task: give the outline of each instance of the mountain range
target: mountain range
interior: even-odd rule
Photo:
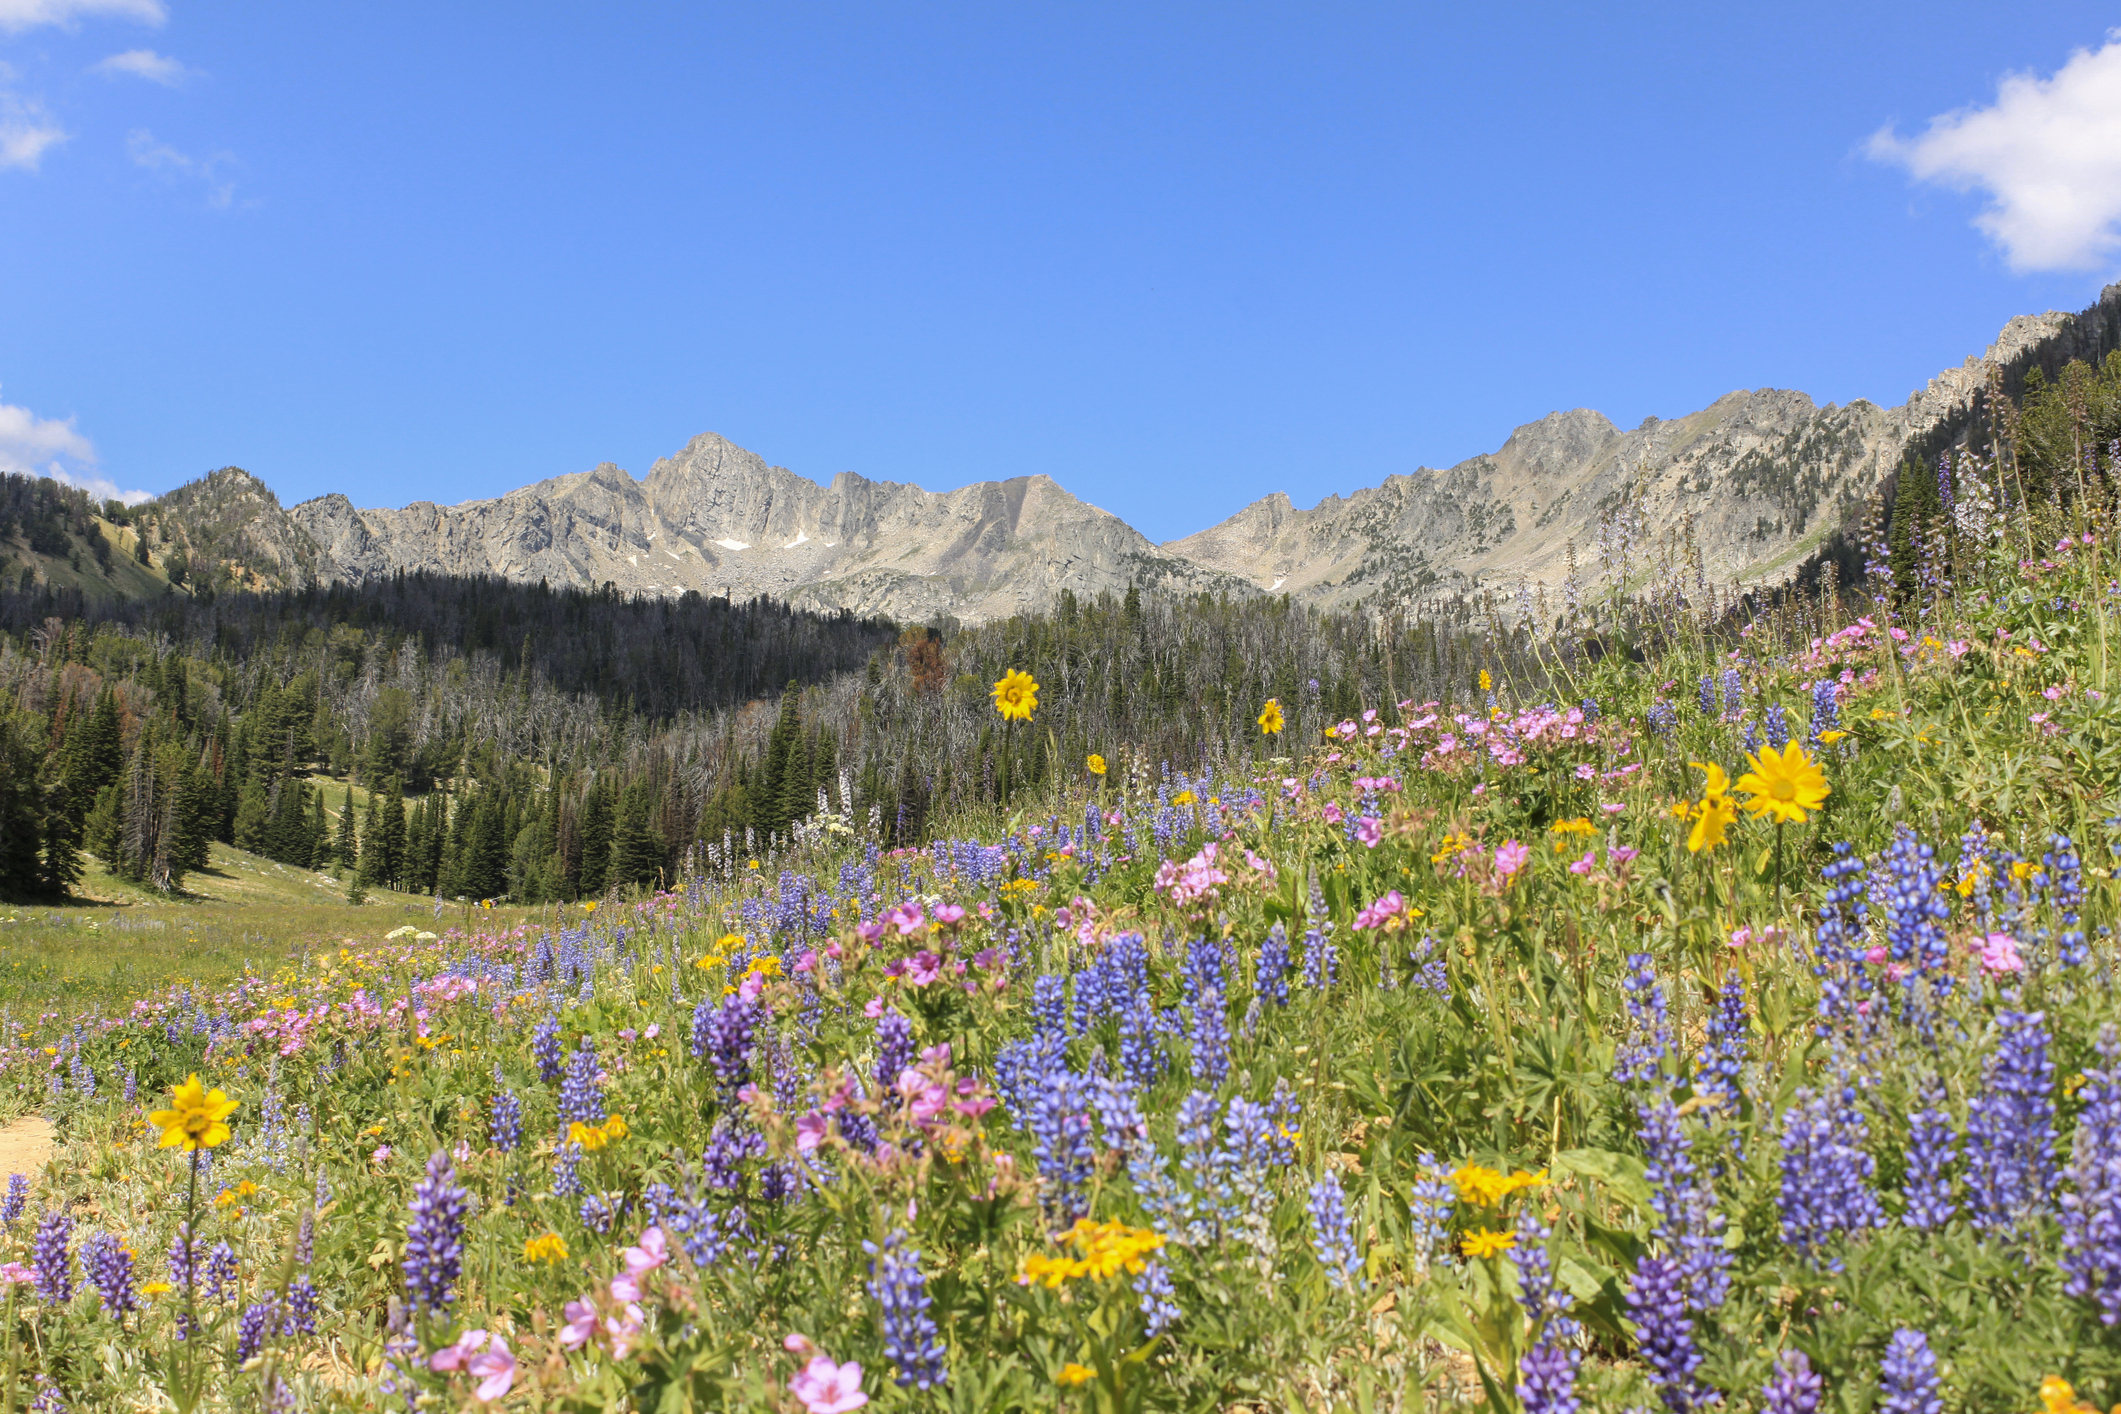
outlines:
[[[1601,526],[1625,518],[1637,542],[1685,530],[1702,572],[1719,582],[1772,583],[1788,575],[1917,448],[1963,438],[1992,371],[2014,381],[2031,364],[2099,354],[2121,343],[2121,284],[2084,312],[2015,317],[1984,354],[1945,371],[1896,407],[1861,401],[1821,407],[1800,391],[1734,391],[1697,412],[1623,431],[1591,409],[1561,410],[1514,430],[1497,451],[1441,469],[1422,467],[1305,509],[1279,491],[1192,535],[1159,545],[1040,474],[939,492],[842,473],[824,486],[707,432],[636,479],[609,463],[479,501],[367,509],[336,493],[286,507],[251,473],[227,467],[143,507],[132,517],[152,568],[193,585],[219,581],[260,588],[351,582],[419,570],[598,586],[639,594],[767,595],[802,606],[915,621],[992,619],[1048,605],[1063,592],[1277,593],[1325,606],[1564,582],[1573,555],[1581,583],[1596,581]]]

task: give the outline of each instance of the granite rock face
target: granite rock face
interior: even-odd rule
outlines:
[[[703,434],[637,482],[613,465],[541,482],[494,499],[451,506],[418,503],[400,510],[359,509],[337,494],[306,502],[289,512],[320,548],[335,578],[357,580],[402,570],[496,574],[513,580],[599,585],[652,594],[767,595],[803,606],[921,620],[945,614],[972,622],[1045,606],[1065,588],[1085,597],[1138,584],[1145,590],[1252,592],[1242,580],[1163,552],[1117,517],[1081,502],[1044,475],[981,483],[943,494],[843,473],[823,487],[712,434]]]
[[[159,533],[258,587],[364,580],[414,570],[613,588],[632,594],[769,595],[801,606],[923,621],[945,616],[976,622],[1048,606],[1062,592],[1284,593],[1326,607],[1382,598],[1403,603],[1466,590],[1561,589],[1574,561],[1577,586],[1589,591],[1612,566],[1601,561],[1623,535],[1632,547],[1624,575],[1638,588],[1651,562],[1646,545],[1714,582],[1774,583],[1897,467],[1910,440],[1963,417],[1993,370],[2034,353],[2071,355],[2108,344],[2121,321],[2121,284],[2090,312],[2014,318],[1987,352],[1941,374],[1899,406],[1819,406],[1799,391],[1735,391],[1696,413],[1623,431],[1588,408],[1555,413],[1515,430],[1497,451],[1443,469],[1422,468],[1304,510],[1285,492],[1263,498],[1213,527],[1160,546],[1042,475],[983,482],[944,494],[844,473],[823,486],[708,433],[636,479],[610,463],[474,502],[368,510],[335,493],[284,510],[262,481],[231,467],[162,499]]]
[[[1613,549],[1622,533],[1633,543],[1626,576],[1637,585],[1652,561],[1644,546],[1661,543],[1712,582],[1775,583],[1896,468],[1910,439],[1968,410],[1991,369],[2051,340],[2067,342],[2078,316],[2051,313],[2013,319],[1987,353],[1943,373],[1895,409],[1863,401],[1821,408],[1801,392],[1771,389],[1732,392],[1699,412],[1622,431],[1588,408],[1555,413],[1517,429],[1498,451],[1443,469],[1424,469],[1302,510],[1283,494],[1266,497],[1214,527],[1163,545],[1165,551],[1243,577],[1259,588],[1331,606],[1378,596],[1403,601],[1488,587],[1499,591],[1540,584],[1558,592],[1569,579],[1572,546],[1577,583],[1588,590],[1602,578],[1601,548]],[[2112,287],[2106,301],[2121,304],[2121,287]]]

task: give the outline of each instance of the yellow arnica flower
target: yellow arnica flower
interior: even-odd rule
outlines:
[[[1087,757],[1086,768],[1090,774],[1102,777],[1107,773],[1107,763],[1101,754],[1092,753]]]
[[[1463,1201],[1485,1207],[1494,1207],[1510,1194],[1522,1189],[1545,1184],[1547,1175],[1544,1169],[1535,1174],[1522,1170],[1507,1175],[1477,1164],[1467,1163],[1449,1176]]]
[[[1465,1257],[1477,1259],[1494,1256],[1513,1247],[1516,1239],[1513,1231],[1495,1231],[1483,1228],[1468,1233],[1462,1238],[1461,1249]]]
[[[1095,1377],[1095,1371],[1079,1363],[1069,1362],[1063,1366],[1057,1377],[1061,1385],[1078,1386],[1087,1382]]]
[[[1005,720],[1031,720],[1038,704],[1037,697],[1039,686],[1029,673],[1011,669],[993,686],[992,695],[997,710]]]
[[[207,1090],[195,1072],[173,1091],[172,1108],[149,1113],[148,1123],[160,1131],[159,1147],[183,1149],[187,1151],[216,1147],[232,1137],[226,1119],[239,1105],[218,1089]]]
[[[569,1141],[578,1145],[586,1152],[597,1152],[608,1144],[627,1138],[630,1131],[622,1116],[615,1114],[610,1116],[601,1124],[593,1126],[577,1121],[571,1123],[568,1132]]]
[[[2079,1401],[2070,1382],[2056,1375],[2049,1375],[2040,1383],[2039,1394],[2045,1414],[2099,1414],[2094,1406]]]
[[[523,1251],[524,1260],[555,1263],[568,1257],[568,1249],[563,1239],[554,1231],[527,1239]]]
[[[1692,816],[1694,823],[1687,840],[1687,847],[1690,853],[1698,853],[1725,843],[1725,831],[1735,820],[1737,807],[1730,797],[1723,795],[1711,795],[1704,798]]]
[[[1840,741],[1850,735],[1847,731],[1839,729],[1831,729],[1820,734],[1819,739],[1824,744],[1831,745]]]
[[[1737,781],[1737,789],[1750,795],[1744,806],[1755,818],[1768,818],[1777,822],[1804,823],[1809,812],[1820,808],[1831,791],[1823,771],[1807,756],[1800,741],[1792,740],[1779,753],[1771,746],[1764,746],[1758,754],[1746,756],[1751,770]]]
[[[780,959],[776,956],[769,955],[752,960],[747,969],[749,973],[765,976],[775,976],[781,973]]]
[[[594,900],[584,901],[582,906],[585,913],[593,913],[597,906],[598,901]]]
[[[1716,763],[1691,762],[1691,767],[1704,773],[1702,792],[1704,796],[1719,796],[1728,794],[1730,789],[1729,781],[1722,767]]]
[[[159,1281],[152,1281],[145,1284],[142,1288],[143,1293],[150,1296],[166,1294],[173,1289],[170,1283]]]
[[[1283,712],[1277,699],[1268,699],[1257,719],[1257,723],[1263,733],[1271,735],[1278,734],[1284,730],[1286,724]]]
[[[1586,817],[1558,821],[1550,827],[1550,832],[1558,834],[1592,834],[1596,832],[1596,826]]]
[[[1039,1284],[1053,1290],[1066,1282],[1084,1277],[1109,1279],[1122,1273],[1138,1274],[1144,1269],[1146,1256],[1160,1249],[1165,1240],[1152,1230],[1133,1228],[1113,1220],[1099,1224],[1083,1217],[1060,1240],[1078,1250],[1079,1257],[1051,1256],[1035,1253],[1025,1257],[1017,1279],[1021,1285]]]
[[[1195,803],[1195,795],[1189,790],[1182,790],[1173,799],[1173,804],[1179,806],[1186,806]]]

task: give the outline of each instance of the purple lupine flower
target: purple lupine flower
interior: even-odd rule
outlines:
[[[1357,1251],[1355,1237],[1338,1176],[1328,1173],[1320,1178],[1310,1189],[1308,1209],[1313,1231],[1313,1248],[1332,1285],[1343,1290],[1360,1289],[1363,1261]]]
[[[1277,920],[1262,944],[1255,968],[1254,993],[1260,1000],[1285,1007],[1289,1000],[1287,976],[1291,966],[1291,958],[1286,928]]]
[[[1613,1074],[1616,1081],[1626,1085],[1650,1080],[1661,1074],[1663,1062],[1672,1050],[1671,1029],[1664,995],[1656,979],[1652,959],[1648,953],[1634,953],[1627,958],[1629,973],[1623,983],[1627,1009],[1633,1022],[1635,1034],[1618,1048]]]
[[[578,1217],[584,1227],[601,1235],[607,1234],[616,1216],[613,1204],[602,1195],[592,1193],[582,1198],[578,1212]]]
[[[558,1100],[559,1122],[563,1132],[569,1123],[578,1122],[593,1124],[602,1122],[607,1112],[600,1082],[601,1066],[594,1041],[585,1033],[567,1062]]]
[[[1816,751],[1824,746],[1820,738],[1826,732],[1839,728],[1838,702],[1838,684],[1831,677],[1821,677],[1813,685],[1813,703],[1807,744]]]
[[[1724,668],[1722,675],[1723,713],[1726,718],[1736,718],[1743,710],[1743,683],[1740,671],[1736,666]]]
[[[946,1351],[929,1311],[932,1304],[919,1263],[920,1251],[907,1249],[908,1233],[895,1229],[881,1246],[865,1241],[862,1247],[873,1257],[868,1292],[880,1307],[885,1355],[897,1366],[895,1380],[898,1385],[924,1391],[947,1383]]]
[[[1182,1313],[1175,1302],[1175,1291],[1168,1272],[1161,1259],[1152,1257],[1144,1265],[1143,1270],[1132,1283],[1132,1288],[1140,1298],[1140,1309],[1146,1320],[1148,1334],[1153,1337],[1168,1329],[1181,1318]]]
[[[1946,878],[1945,870],[1935,862],[1933,847],[1919,842],[1912,832],[1904,827],[1897,831],[1873,880],[1873,902],[1884,919],[1888,949],[1893,960],[1914,973],[1931,976],[1931,985],[1940,992],[1949,989],[1949,947],[1944,930],[1951,914],[1939,891]]]
[[[1971,1100],[1967,1130],[1967,1179],[1969,1213],[1977,1226],[1992,1229],[2014,1226],[2026,1216],[2043,1208],[2055,1185],[2053,1080],[2044,1012],[1998,1011],[1999,1045],[1988,1066],[1983,1090]]]
[[[574,1196],[582,1190],[577,1168],[583,1152],[579,1144],[570,1142],[559,1146],[554,1155],[554,1169],[553,1192],[555,1196],[565,1197]]]
[[[1087,1184],[1095,1156],[1088,1089],[1083,1077],[1055,1062],[1026,1077],[1027,1125],[1034,1139],[1033,1153],[1044,1204],[1065,1224],[1088,1213]]]
[[[1669,703],[1661,699],[1652,703],[1646,714],[1648,728],[1655,735],[1662,737],[1670,737],[1677,726],[1677,710]]]
[[[1941,1414],[1943,1405],[1938,1393],[1940,1385],[1935,1356],[1922,1332],[1901,1327],[1894,1332],[1883,1358],[1880,1389],[1882,1397],[1878,1407],[1885,1414]]]
[[[465,1222],[471,1206],[469,1193],[457,1183],[447,1155],[439,1150],[432,1155],[410,1203],[405,1253],[402,1264],[411,1308],[438,1316],[454,1302],[461,1268]]]
[[[1854,1021],[1857,1012],[1867,915],[1867,866],[1846,841],[1834,844],[1835,859],[1822,870],[1822,880],[1827,886],[1815,932],[1817,950],[1812,968],[1821,986],[1817,1034],[1824,1038],[1836,1025]]]
[[[253,1358],[261,1351],[266,1337],[270,1334],[278,1314],[278,1301],[276,1297],[268,1297],[247,1305],[240,1316],[237,1335],[236,1357],[239,1363]]]
[[[1699,680],[1697,703],[1700,714],[1705,717],[1713,717],[1718,715],[1720,710],[1718,687],[1715,677],[1710,674],[1702,674]]]
[[[203,1267],[207,1300],[233,1299],[237,1293],[238,1265],[236,1255],[227,1242],[219,1241],[207,1252]]]
[[[1691,1155],[1691,1142],[1668,1092],[1661,1091],[1638,1108],[1646,1178],[1651,1183],[1653,1208],[1659,1217],[1651,1235],[1666,1246],[1679,1270],[1688,1307],[1697,1313],[1720,1308],[1728,1292],[1730,1256],[1721,1239],[1726,1220],[1717,1209],[1714,1189]]]
[[[1065,978],[1052,974],[1041,974],[1033,982],[1032,1014],[1036,1027],[1047,1037],[1064,1045],[1070,1033],[1067,1018],[1068,1008]],[[1078,983],[1079,993],[1087,991],[1087,973]]]
[[[1417,1177],[1412,1190],[1410,1239],[1414,1251],[1417,1270],[1425,1272],[1438,1255],[1449,1232],[1451,1218],[1457,1201],[1455,1189],[1434,1155],[1425,1151],[1418,1156]],[[1451,1261],[1446,1251],[1441,1257],[1446,1265]]]
[[[749,1080],[756,1023],[758,1018],[756,1003],[738,993],[725,996],[718,1005],[703,1000],[695,1010],[692,1031],[692,1053],[695,1058],[708,1061],[725,1088],[733,1090]],[[896,1081],[895,1073],[888,1081],[879,1080],[884,1084]]]
[[[548,1014],[534,1030],[532,1045],[533,1055],[538,1067],[541,1080],[548,1085],[559,1081],[562,1074],[562,1054],[557,1016]]]
[[[1957,1140],[1949,1114],[1933,1104],[1908,1116],[1909,1134],[1905,1154],[1906,1174],[1903,1189],[1906,1203],[1902,1221],[1910,1228],[1921,1230],[1939,1229],[1949,1223],[1957,1212],[1950,1171],[1957,1156]]]
[[[899,1076],[913,1060],[915,1049],[914,1038],[910,1020],[896,1011],[887,1010],[877,1018],[876,1031],[877,1057],[874,1070],[874,1082],[881,1088],[888,1089],[895,1086]]]
[[[0,1224],[9,1229],[21,1218],[26,1206],[28,1187],[25,1177],[19,1173],[10,1173],[4,1199],[0,1199]]]
[[[1337,950],[1331,940],[1336,925],[1331,922],[1321,887],[1315,872],[1310,875],[1302,977],[1304,985],[1314,990],[1329,990],[1335,982],[1337,971]]]
[[[297,1276],[290,1284],[287,1293],[288,1320],[282,1334],[289,1335],[299,1334],[312,1335],[316,1330],[316,1319],[320,1303],[319,1294],[314,1282],[307,1274]]]
[[[2090,951],[2080,922],[2085,893],[2083,888],[2081,863],[2069,836],[2058,833],[2052,836],[2050,850],[2042,856],[2043,871],[2047,879],[2054,910],[2063,927],[2057,938],[2057,959],[2063,967],[2082,967],[2090,961]]]
[[[84,1243],[82,1251],[84,1268],[106,1311],[117,1317],[138,1308],[132,1255],[116,1237],[108,1233],[97,1233]]]
[[[187,1226],[180,1223],[169,1257],[172,1284],[188,1290],[197,1284],[201,1257],[197,1242],[190,1237]]]
[[[1737,1116],[1742,1090],[1743,1069],[1750,1056],[1749,1022],[1743,979],[1734,971],[1727,979],[1719,997],[1718,1007],[1708,1017],[1703,1045],[1695,1061],[1693,1087],[1697,1095],[1716,1096],[1721,1102],[1721,1112],[1732,1119]]]
[[[1817,1414],[1823,1394],[1823,1379],[1812,1370],[1807,1356],[1799,1350],[1785,1350],[1776,1359],[1774,1372],[1763,1389],[1763,1414]]]
[[[1636,1324],[1639,1350],[1655,1381],[1666,1408],[1680,1414],[1696,1409],[1711,1397],[1693,1378],[1702,1360],[1694,1341],[1683,1275],[1677,1263],[1667,1257],[1644,1255],[1631,1278],[1627,1294],[1628,1315]]]
[[[521,1099],[511,1091],[503,1090],[496,1095],[492,1103],[490,1126],[490,1138],[495,1147],[504,1153],[513,1152],[521,1146],[523,1137],[523,1114]]]
[[[1129,996],[1120,1013],[1119,1033],[1121,1066],[1132,1085],[1145,1090],[1155,1084],[1165,1071],[1169,1059],[1161,1041],[1157,1016],[1150,994],[1144,989]]]
[[[2121,1039],[2110,1022],[2103,1027],[2096,1047],[2106,1066],[2086,1069],[2086,1083],[2079,1093],[2080,1110],[2067,1177],[2071,1188],[2060,1198],[2063,1251],[2059,1264],[2066,1277],[2066,1294],[2097,1306],[2101,1323],[2111,1328],[2121,1323]]]
[[[49,1304],[62,1305],[70,1301],[74,1293],[73,1257],[69,1249],[73,1220],[64,1210],[51,1210],[41,1221],[33,1242],[32,1267],[39,1295]]]
[[[1185,961],[1185,986],[1194,1022],[1189,1037],[1189,1061],[1194,1079],[1218,1087],[1229,1077],[1229,1035],[1226,1008],[1222,950],[1214,941],[1200,940],[1189,945]]]
[[[1830,1235],[1883,1226],[1886,1217],[1871,1184],[1876,1168],[1875,1159],[1863,1148],[1869,1132],[1852,1087],[1843,1086],[1838,1092],[1800,1089],[1783,1117],[1780,1201],[1782,1240],[1815,1260]]]
[[[1574,1299],[1556,1285],[1547,1244],[1552,1235],[1529,1206],[1520,1212],[1516,1227],[1517,1242],[1513,1253],[1519,1273],[1519,1300],[1534,1333],[1534,1343],[1520,1361],[1517,1392],[1526,1414],[1574,1414],[1581,1406],[1574,1389],[1581,1355],[1571,1344],[1579,1329],[1576,1321],[1567,1314]]]
[[[1787,709],[1778,701],[1768,707],[1764,715],[1763,728],[1768,745],[1779,752],[1787,746],[1790,734]]]

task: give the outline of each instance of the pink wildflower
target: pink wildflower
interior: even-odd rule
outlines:
[[[1983,969],[1992,976],[2000,976],[2024,972],[2024,963],[2012,934],[1998,932],[1989,934],[1982,940],[1980,958]]]
[[[1527,865],[1530,855],[1529,847],[1512,838],[1496,849],[1494,859],[1497,872],[1505,881],[1511,879]]]
[[[594,1332],[596,1325],[596,1314],[594,1306],[584,1297],[564,1303],[563,1314],[566,1319],[559,1332],[560,1341],[566,1349],[576,1349],[586,1343]]]
[[[837,1366],[823,1353],[812,1358],[805,1368],[790,1378],[789,1389],[802,1404],[808,1414],[847,1414],[866,1405],[869,1397],[861,1391],[862,1367],[856,1361]]]
[[[1381,823],[1376,817],[1364,816],[1358,820],[1355,830],[1355,839],[1368,848],[1374,848],[1382,841],[1382,830]]]

